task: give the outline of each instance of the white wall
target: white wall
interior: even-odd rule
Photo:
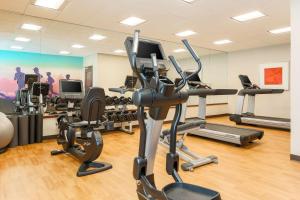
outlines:
[[[262,64],[278,62],[285,61],[290,61],[290,44],[274,46],[253,49],[234,52],[229,53],[228,62],[228,83],[230,88],[234,88],[241,89],[242,87],[238,75],[244,74],[249,76],[253,83],[259,83],[259,65]],[[290,93],[291,92],[287,91],[282,94],[261,95],[257,95],[256,100],[256,104],[255,111],[257,115],[270,116],[275,117],[290,118]],[[235,109],[237,96],[230,96],[229,99],[229,109],[230,113],[234,113]]]
[[[91,66],[93,66],[93,86],[100,87],[104,88],[107,95],[117,95],[117,93],[115,93],[109,92],[108,88],[120,87],[120,86],[124,85],[126,75],[131,75],[132,73],[129,62],[127,57],[122,56],[118,56],[103,54],[94,54],[84,58],[84,67]]]
[[[291,154],[295,155],[300,156],[300,100],[300,86],[299,82],[300,68],[300,59],[299,55],[300,51],[300,34],[299,36],[300,30],[300,0],[291,0],[291,26],[292,28],[291,39],[291,86],[292,90],[291,95],[291,106],[292,110],[291,114],[292,120],[291,145]]]
[[[118,56],[103,54],[98,54],[98,68],[101,69],[97,75],[96,75],[99,80],[97,85],[103,88],[104,88],[107,95],[117,95],[117,93],[110,92],[109,93],[108,88],[117,88],[124,85],[125,79],[127,75],[132,75],[133,73],[129,62],[128,57],[122,56]]]

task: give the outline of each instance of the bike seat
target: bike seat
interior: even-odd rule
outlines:
[[[166,196],[169,200],[221,200],[221,198],[219,192],[215,191],[202,187],[185,183],[173,183],[164,187],[162,191]]]

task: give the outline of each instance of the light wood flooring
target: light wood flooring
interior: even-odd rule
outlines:
[[[85,177],[76,177],[76,173],[79,163],[71,157],[66,155],[50,156],[50,151],[59,148],[55,140],[48,140],[41,144],[36,144],[10,149],[5,153],[0,155],[0,200],[74,200],[137,200],[135,191],[136,187],[132,174],[132,168],[133,158],[137,155],[139,133],[137,128],[134,136],[119,132],[104,135],[104,149],[98,161],[110,162],[113,166],[112,170]],[[186,142],[190,149],[201,155],[216,155],[219,159],[219,164],[211,164],[197,169],[193,172],[186,172],[180,171],[183,180],[190,183],[197,184],[219,191],[223,200],[300,200],[300,162],[290,161],[289,157],[290,143],[290,132],[269,129],[265,129],[265,137],[246,148],[242,148],[227,144],[191,136],[187,137]],[[160,146],[158,151],[155,169],[157,185],[160,187],[173,181],[165,172],[165,148]],[[211,118],[208,120],[219,123],[232,124],[227,117]]]

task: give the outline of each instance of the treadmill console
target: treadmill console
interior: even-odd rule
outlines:
[[[253,84],[252,83],[247,75],[239,75],[239,78],[244,89],[246,89],[252,87]]]
[[[25,74],[25,84],[27,84],[27,87],[29,91],[31,90],[33,83],[38,82],[38,75],[34,74]]]
[[[126,79],[124,84],[125,88],[130,89],[134,89],[137,83],[137,77],[133,76],[126,76]]]
[[[32,86],[32,90],[31,91],[32,95],[36,96],[40,96],[42,94],[43,96],[47,96],[49,92],[49,84],[47,83],[34,82]]]

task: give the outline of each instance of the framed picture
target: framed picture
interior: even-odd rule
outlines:
[[[280,89],[289,90],[289,62],[280,62],[276,63],[262,64],[260,66],[260,86],[261,88]]]

